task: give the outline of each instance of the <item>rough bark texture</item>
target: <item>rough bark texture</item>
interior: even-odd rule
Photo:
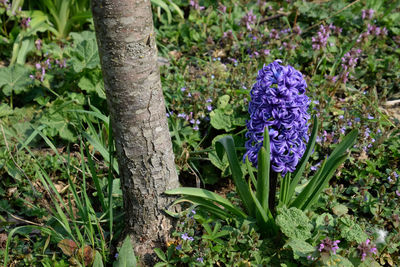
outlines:
[[[154,33],[150,0],[92,0],[92,8],[106,92],[118,157],[126,218],[126,231],[130,234],[136,253],[145,259],[146,265],[150,265],[154,247],[161,247],[165,245],[165,240],[171,227],[171,220],[161,212],[171,201],[162,194],[165,190],[175,188],[179,186],[173,155],[171,142],[167,124],[165,107],[157,61],[157,51]]]

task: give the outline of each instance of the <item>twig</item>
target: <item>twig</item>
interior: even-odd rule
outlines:
[[[9,215],[16,220],[24,222],[28,224],[30,224],[43,227],[43,226],[44,225],[40,224],[30,221],[20,218],[14,215],[9,212],[8,213]]]
[[[259,22],[259,24],[262,24],[270,20],[272,20],[280,17],[289,15],[289,13],[279,13],[274,15],[261,19]]]

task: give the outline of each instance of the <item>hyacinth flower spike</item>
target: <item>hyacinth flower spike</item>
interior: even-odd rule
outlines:
[[[166,191],[169,195],[183,195],[174,204],[186,201],[203,208],[217,217],[224,219],[234,216],[240,218],[256,222],[262,235],[276,236],[278,229],[275,223],[275,216],[281,206],[293,207],[303,210],[310,209],[317,200],[323,189],[327,187],[330,179],[340,165],[344,162],[348,155],[347,151],[355,142],[357,135],[357,130],[352,131],[343,138],[342,142],[338,144],[330,156],[325,159],[320,168],[299,194],[295,196],[295,190],[301,179],[310,156],[313,152],[319,125],[317,118],[313,117],[313,126],[309,137],[308,132],[308,121],[311,117],[308,113],[309,99],[305,94],[307,85],[301,73],[290,66],[282,66],[278,60],[259,70],[257,80],[250,93],[251,99],[249,106],[250,119],[247,123],[248,132],[246,134],[247,141],[245,145],[247,150],[243,158],[249,174],[249,179],[243,174],[232,135],[225,136],[216,141],[215,149],[220,159],[226,153],[236,190],[243,204],[244,209],[235,205],[228,200],[208,190],[197,188],[179,188]],[[278,186],[278,178],[280,178],[279,202],[277,212],[275,205],[276,190]],[[254,174],[254,168],[250,165],[257,167],[257,175]]]

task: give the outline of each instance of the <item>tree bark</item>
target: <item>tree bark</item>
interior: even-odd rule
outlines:
[[[92,9],[104,80],[108,106],[110,111],[111,123],[115,140],[120,172],[126,222],[126,232],[131,235],[131,239],[136,253],[144,260],[146,265],[152,265],[153,251],[154,247],[164,247],[171,228],[171,220],[162,211],[171,200],[162,194],[165,190],[175,188],[179,186],[166,116],[164,99],[161,86],[159,70],[157,62],[157,51],[153,26],[152,13],[150,0],[92,0]]]

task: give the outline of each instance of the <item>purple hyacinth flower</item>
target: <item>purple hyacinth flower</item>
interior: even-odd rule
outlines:
[[[309,136],[307,132],[309,124],[308,123],[310,116],[307,111],[310,102],[305,93],[307,85],[301,73],[291,66],[284,66],[280,65],[281,61],[277,60],[259,70],[257,80],[250,93],[251,99],[249,106],[250,119],[247,123],[248,132],[246,134],[247,141],[245,145],[247,151],[244,156],[244,161],[247,156],[250,162],[257,166],[257,155],[263,143],[263,134],[265,126],[268,126],[269,130],[271,149],[271,163],[272,169],[276,172],[281,172],[284,176],[288,171],[293,173],[297,164],[304,153]]]

